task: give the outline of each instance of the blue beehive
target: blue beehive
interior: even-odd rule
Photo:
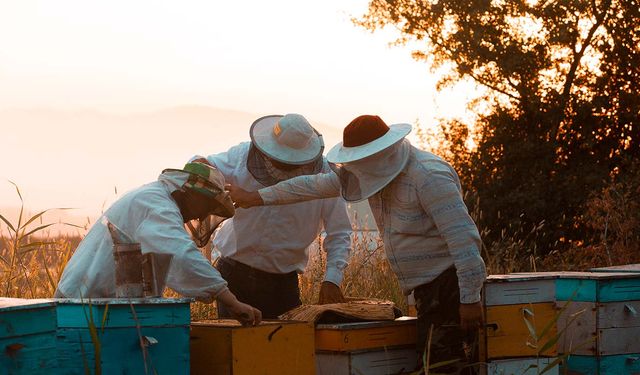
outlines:
[[[190,310],[190,299],[136,298],[138,299],[100,299],[86,300],[70,299],[58,300],[57,311],[57,352],[60,374],[74,374],[95,373],[98,366],[103,374],[188,374],[190,366],[189,346]]]
[[[44,372],[48,372],[56,367],[55,337],[56,331],[56,314],[55,305],[52,300],[32,300],[8,298],[0,298],[0,374],[40,374]]]
[[[566,366],[570,373],[587,374],[637,374],[640,370],[640,304],[640,273],[626,272],[562,272],[556,282],[556,299],[560,305],[568,304],[564,313],[558,321],[559,331],[564,324],[569,327],[561,338],[559,345],[563,353],[568,354]]]

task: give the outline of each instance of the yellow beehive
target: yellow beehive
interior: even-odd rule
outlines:
[[[480,353],[481,357],[487,361],[504,358],[552,357],[557,354],[557,346],[555,342],[557,331],[555,321],[559,312],[555,305],[555,280],[558,275],[551,273],[522,273],[516,274],[490,276],[485,284],[483,293],[485,309],[486,327],[482,334]]]
[[[363,374],[372,375],[403,374],[412,372],[418,363],[416,350],[417,330],[417,320],[413,317],[404,317],[391,321],[380,321],[328,324],[318,324],[315,330],[317,375],[340,375]]]
[[[558,313],[553,302],[545,303],[515,305],[491,306],[486,308],[486,319],[487,323],[486,334],[486,342],[487,358],[505,358],[522,357],[553,356],[557,355],[557,345],[550,345],[548,349],[543,352],[539,352],[545,344],[557,336],[557,329],[554,320]],[[547,326],[547,330],[543,337],[539,337]],[[535,328],[535,335],[530,331]]]
[[[326,324],[319,324],[315,334],[316,350],[321,351],[349,351],[407,345],[415,346],[417,338],[417,334],[416,319],[407,317],[392,321],[385,321],[354,323]]]
[[[314,326],[310,323],[293,321],[264,321],[258,326],[241,326],[236,320],[210,320],[212,321],[193,322],[191,326],[191,374],[202,374],[240,375],[279,374],[284,375],[291,374],[315,374],[315,368]]]

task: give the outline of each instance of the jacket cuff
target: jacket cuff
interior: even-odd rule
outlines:
[[[339,270],[336,268],[329,268],[331,269],[327,269],[325,274],[324,281],[327,281],[332,283],[339,287],[340,287],[341,284],[343,279],[343,272]]]
[[[479,302],[481,301],[480,291],[477,291],[461,289],[460,292],[460,303],[463,304],[471,304]]]

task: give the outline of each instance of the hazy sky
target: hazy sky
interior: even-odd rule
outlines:
[[[425,63],[412,61],[409,48],[389,47],[393,32],[370,33],[353,25],[349,18],[363,14],[368,4],[366,0],[178,1],[0,0],[0,208],[19,204],[9,178],[21,187],[29,208],[36,209],[73,205],[81,215],[97,214],[115,185],[121,192],[156,178],[160,164],[179,167],[190,154],[219,152],[245,138],[252,118],[266,114],[298,112],[327,129],[333,127],[329,147],[339,140],[340,129],[360,113],[379,113],[388,123],[420,121],[423,125],[434,123],[434,118],[462,113],[467,92],[460,90],[435,94],[435,80]],[[193,105],[242,112],[227,123],[222,119],[215,132],[199,135],[200,140],[212,139],[210,149],[205,142],[189,144],[186,133],[208,131],[203,121],[211,121],[212,111],[200,118],[197,111],[164,119],[162,135],[155,132],[155,122],[166,109]],[[117,140],[125,139],[126,149],[115,153]]]

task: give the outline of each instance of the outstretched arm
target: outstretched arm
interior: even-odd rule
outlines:
[[[236,203],[238,207],[246,208],[261,205],[280,205],[300,202],[318,199],[339,197],[341,189],[339,179],[333,172],[313,175],[308,175],[300,176],[284,181],[272,186],[251,192],[246,191],[236,186],[230,186],[226,188],[230,193],[231,197]]]

